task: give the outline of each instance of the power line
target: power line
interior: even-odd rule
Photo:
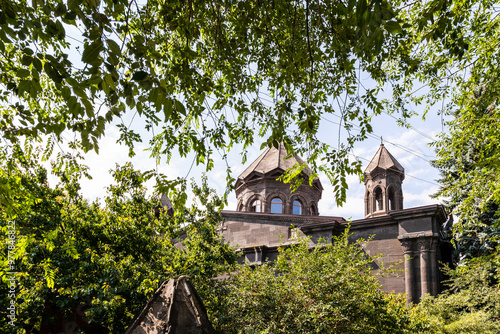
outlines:
[[[409,129],[428,139],[432,141],[435,141],[435,138],[433,138],[424,133],[419,130],[414,128],[410,125],[409,124]],[[383,113],[392,118],[396,120],[398,120],[400,119],[384,111],[383,112]],[[263,92],[259,90],[258,93],[261,94],[265,95],[271,98],[272,98],[270,95],[265,92]],[[345,122],[355,126],[355,124],[346,120],[344,120]],[[358,83],[366,90],[366,89],[363,84],[359,81]],[[331,114],[339,118],[341,118],[341,116],[333,114]],[[266,100],[265,101],[272,103],[274,103],[270,101]],[[335,124],[339,125],[341,124],[337,123]],[[344,104],[345,106],[345,102],[344,100]]]
[[[430,160],[425,158],[424,156],[432,158],[434,157],[425,154],[421,152],[416,151],[403,145],[395,143],[385,140],[384,141],[393,145],[427,162],[430,162]],[[330,114],[342,120],[346,123],[351,125],[361,131],[361,128],[354,123],[344,119],[340,116],[335,114]],[[427,138],[434,142],[435,139],[430,137],[423,133],[415,129],[411,128],[410,129]],[[374,133],[367,133],[367,137],[368,136],[378,140],[381,137]],[[341,126],[341,124],[330,120],[323,116],[319,116],[324,120],[336,125]],[[260,99],[266,102],[274,104],[274,102],[258,97]],[[265,93],[258,91],[262,94],[272,98],[272,97]],[[398,119],[389,114],[384,112],[387,115],[396,119]],[[292,110],[297,111],[297,109],[291,108]]]
[[[390,141],[384,140],[384,142],[391,144],[427,162],[430,162],[430,160],[426,159],[424,156],[432,157],[419,152],[414,150],[403,145],[394,143]],[[367,136],[372,138],[375,139],[380,140],[378,139],[382,138],[374,133],[367,133]],[[340,125],[340,123],[335,122],[328,119],[323,116],[321,116],[321,118],[328,122],[329,122],[336,125]],[[349,122],[347,122],[351,125],[355,127],[359,130],[362,129],[356,125]]]
[[[418,180],[424,182],[437,186],[439,186],[440,185],[432,181],[430,181],[417,177],[410,174],[405,173],[404,175]],[[349,153],[357,159],[365,160],[366,161],[371,162],[371,160],[360,156],[355,155],[354,153]]]
[[[410,148],[400,144],[395,143],[390,141],[384,140],[385,143],[388,143],[405,151],[408,153],[413,155],[426,162],[430,163],[432,161],[424,157],[434,158],[433,156],[427,155],[421,152],[416,151]],[[410,174],[404,174],[409,177],[434,185],[439,186],[437,183],[430,181],[414,176]],[[337,122],[330,120],[325,117],[321,115],[320,117],[324,120],[333,124],[340,126],[342,124]],[[379,140],[381,137],[374,133],[367,133],[368,137]],[[343,121],[355,127],[358,131],[362,129],[354,123],[345,120]],[[258,96],[256,97],[268,103],[274,104],[274,102],[268,100]],[[371,160],[361,157],[355,155],[351,153],[355,158],[359,158],[366,161],[370,162]],[[342,120],[342,117],[333,113],[332,115]],[[434,141],[434,139],[429,137],[422,133],[421,135]],[[268,97],[273,98],[269,95],[259,91],[259,92]],[[292,108],[292,110],[297,111],[297,109]],[[392,115],[386,114],[388,115],[394,118]],[[420,133],[416,129],[415,132]]]
[[[410,124],[409,127],[410,125],[409,129],[428,139],[432,141],[435,141],[435,138],[433,138],[422,132],[417,129],[413,128]],[[395,116],[384,111],[383,112],[383,113],[392,118],[396,120],[399,120],[399,118],[395,117]]]

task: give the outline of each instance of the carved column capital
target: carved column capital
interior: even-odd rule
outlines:
[[[413,251],[413,245],[414,243],[412,239],[402,239],[401,242],[403,249],[403,253],[406,254],[411,254]]]
[[[432,242],[433,240],[429,238],[420,238],[418,239],[417,240],[417,247],[420,252],[427,252],[431,250]]]
[[[439,244],[439,239],[437,238],[432,238],[430,247],[430,251],[432,252],[436,252],[437,249]]]

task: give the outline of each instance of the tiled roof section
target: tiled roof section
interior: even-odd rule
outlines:
[[[377,168],[388,170],[401,171],[399,172],[404,173],[404,169],[401,165],[391,154],[385,147],[382,143],[377,152],[367,167],[364,172],[365,174],[369,174]]]
[[[293,167],[297,163],[302,164],[305,162],[297,155],[296,155],[286,160],[287,152],[283,143],[280,143],[278,149],[274,147],[268,148],[239,176],[239,179],[244,179],[252,173],[255,172],[265,174],[272,171],[276,169],[286,170]],[[312,171],[307,167],[303,171],[306,175],[310,175]]]

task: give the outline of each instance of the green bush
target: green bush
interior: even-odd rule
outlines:
[[[467,264],[453,271],[447,270],[452,277],[449,283],[449,289],[437,297],[428,296],[424,297],[414,311],[427,325],[423,333],[455,334],[462,333],[500,333],[500,292],[495,277],[494,264],[485,262],[480,259],[471,259]]]
[[[18,193],[29,193],[32,199],[26,202],[22,196],[12,199],[25,204],[15,207],[15,211],[0,210],[0,258],[2,283],[0,287],[0,333],[35,332],[42,329],[48,332],[58,332],[70,329],[90,333],[119,333],[124,331],[162,281],[182,275],[189,275],[201,295],[213,291],[211,278],[226,270],[233,270],[237,255],[215,230],[221,220],[219,212],[223,202],[204,184],[193,188],[198,199],[193,206],[180,209],[172,218],[163,213],[156,220],[153,208],[159,203],[158,199],[146,195],[143,174],[128,165],[117,168],[113,173],[117,183],[110,187],[104,199],[105,205],[87,202],[78,195],[79,179],[65,173],[61,175],[63,182],[54,189],[48,186],[46,171],[32,158],[26,155],[15,171],[11,169],[11,184],[19,187]],[[15,252],[10,254],[16,274],[9,274],[8,229],[14,223],[16,227],[16,239]],[[11,301],[16,305],[16,318],[12,327],[6,313]],[[15,277],[15,294],[8,298],[9,279]],[[186,235],[181,248],[179,238],[182,234]]]
[[[225,297],[219,300],[219,309],[211,313],[214,324],[221,333],[397,333],[410,332],[413,324],[410,319],[410,311],[406,306],[404,297],[382,293],[378,278],[371,274],[370,264],[373,260],[361,251],[362,239],[356,243],[348,243],[348,232],[335,238],[332,244],[324,244],[312,249],[307,239],[300,240],[294,245],[280,247],[280,253],[276,262],[263,264],[254,268],[246,265],[229,280],[222,282],[219,288]]]

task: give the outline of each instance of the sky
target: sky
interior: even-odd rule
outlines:
[[[382,136],[384,145],[405,169],[405,179],[403,183],[404,208],[415,207],[430,204],[439,203],[439,201],[428,197],[439,189],[436,180],[439,176],[438,171],[428,163],[435,157],[434,149],[427,144],[443,130],[440,116],[430,114],[424,122],[418,116],[411,119],[412,129],[400,127],[392,116],[383,113],[372,121],[373,135],[363,142],[356,145],[353,154],[362,162],[364,170],[380,146]],[[82,180],[82,194],[90,200],[103,197],[112,180],[109,170],[114,169],[117,163],[122,165],[129,161],[138,169],[142,171],[155,169],[157,165],[147,149],[147,142],[137,145],[136,150],[137,155],[131,159],[128,155],[128,148],[118,144],[119,130],[114,126],[110,126],[100,143],[100,153],[90,152],[85,157],[85,164],[89,166],[93,180]],[[341,216],[347,219],[359,219],[364,217],[364,197],[365,189],[358,176],[351,176],[347,179],[349,187],[346,204],[338,208],[334,199],[332,186],[327,178],[320,174],[320,179],[324,188],[323,194],[318,206],[320,216]],[[169,165],[164,161],[157,166],[158,170],[171,178],[182,177],[199,179],[204,171],[204,166],[191,166],[194,154],[182,160],[174,155]],[[243,166],[238,149],[229,152],[228,161],[232,169],[232,176],[236,178],[244,171],[247,166],[261,154],[260,145],[262,141],[257,140],[257,144],[249,149],[247,162]],[[224,192],[226,183],[225,163],[215,155],[215,168],[207,174],[210,186],[220,194]],[[336,146],[338,137],[331,127],[338,127],[328,121],[327,115],[320,125],[319,136],[324,142]],[[229,196],[227,210],[236,210],[236,198],[233,191]],[[148,187],[153,189],[153,183],[149,182]]]
[[[429,163],[435,156],[434,149],[428,145],[444,129],[441,118],[436,111],[430,111],[424,122],[418,115],[411,118],[412,129],[400,127],[392,115],[382,114],[372,120],[373,133],[366,141],[356,144],[352,155],[362,162],[364,170],[380,146],[382,136],[384,145],[405,169],[405,179],[403,183],[404,209],[440,202],[428,196],[437,191],[438,187],[436,180],[440,175]],[[203,166],[192,166],[194,153],[183,160],[175,154],[168,165],[164,160],[157,166],[147,150],[148,141],[136,145],[136,157],[128,158],[128,148],[117,143],[119,131],[115,124],[106,129],[105,137],[100,140],[100,153],[90,152],[86,154],[84,162],[90,169],[93,180],[82,180],[82,195],[91,200],[102,198],[106,194],[106,189],[113,181],[109,171],[115,168],[116,164],[122,165],[130,161],[136,169],[143,171],[155,169],[171,178],[182,177],[199,181],[204,170]],[[347,219],[358,219],[364,217],[364,199],[365,189],[358,176],[350,176],[347,180],[349,188],[346,203],[341,207],[337,207],[333,194],[333,188],[325,175],[320,174],[319,177],[324,189],[322,197],[318,205],[320,215],[341,216]],[[228,153],[228,160],[234,178],[238,177],[252,161],[263,152],[259,149],[264,139],[256,139],[256,144],[248,150],[247,162],[243,165],[238,147]],[[338,143],[338,119],[328,114],[322,119],[318,133],[320,140],[335,147]],[[225,191],[226,181],[225,162],[214,155],[215,168],[207,174],[210,186],[220,194]],[[82,38],[74,27],[66,26],[68,34],[74,35],[70,54],[75,65],[80,62],[81,44]],[[124,124],[130,124],[138,132],[144,126],[131,112],[123,120]],[[233,191],[229,196],[227,210],[236,210],[236,198]],[[154,183],[150,182],[147,186],[152,190]],[[55,178],[50,178],[51,183],[56,183]],[[363,82],[369,87],[371,82]],[[416,113],[421,112],[417,108]]]

